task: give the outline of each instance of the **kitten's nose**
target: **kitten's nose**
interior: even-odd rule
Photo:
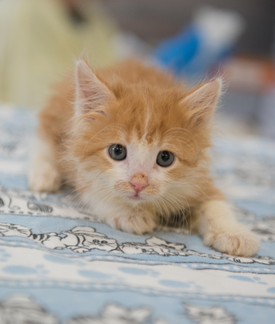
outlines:
[[[131,187],[138,193],[145,189],[148,185],[148,177],[142,173],[136,173],[132,178],[130,182]]]

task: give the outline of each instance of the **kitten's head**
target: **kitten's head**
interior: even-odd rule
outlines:
[[[207,172],[207,165],[204,150],[211,145],[212,114],[221,91],[221,79],[216,79],[201,85],[190,91],[186,91],[162,73],[135,63],[133,72],[130,63],[128,73],[133,78],[144,75],[144,79],[134,83],[129,83],[119,75],[94,74],[86,62],[81,60],[77,63],[76,72],[76,86],[75,119],[72,134],[72,140],[69,148],[76,163],[82,189],[87,191],[90,187],[97,188],[92,192],[100,199],[120,199],[129,204],[138,205],[150,203],[161,204],[164,199],[173,206],[177,206],[177,193],[188,197],[197,194],[195,182]],[[150,78],[156,81],[149,83]]]

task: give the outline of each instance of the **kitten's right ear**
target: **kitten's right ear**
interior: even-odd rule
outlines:
[[[211,119],[222,90],[222,78],[218,78],[210,81],[206,83],[198,88],[185,98],[182,100],[181,104],[188,108],[186,110],[189,114],[189,121],[193,126],[204,125],[208,125]]]
[[[81,58],[76,65],[76,88],[75,109],[75,113],[78,117],[91,111],[102,111],[100,108],[110,100],[113,96],[111,92],[106,85],[101,82],[94,73],[88,64]]]

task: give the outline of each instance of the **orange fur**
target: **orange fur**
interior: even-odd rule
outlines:
[[[184,171],[182,165],[186,168],[195,166],[201,154],[207,165],[209,160],[203,150],[211,145],[210,137],[211,133],[188,124],[188,111],[185,115],[184,107],[179,107],[179,102],[189,92],[184,92],[181,84],[175,83],[171,77],[152,68],[145,67],[136,61],[127,61],[115,69],[96,72],[97,77],[105,83],[113,92],[119,101],[110,102],[108,108],[111,116],[107,119],[103,116],[91,112],[72,122],[71,119],[74,113],[73,103],[75,99],[75,81],[71,78],[57,88],[49,103],[39,114],[40,126],[39,130],[55,147],[57,154],[61,155],[59,166],[62,172],[70,171],[72,166],[64,166],[64,160],[68,160],[68,149],[64,150],[65,146],[69,145],[69,150],[83,162],[98,154],[99,160],[101,150],[110,143],[115,143],[125,139],[129,142],[134,138],[138,141],[142,139],[145,132],[145,122],[149,108],[151,116],[145,138],[149,145],[153,142],[161,143],[164,139],[166,147],[175,152],[182,164],[169,172],[171,177],[175,179],[183,175]],[[200,193],[197,198],[203,201],[208,195],[210,190],[212,195],[214,190],[210,183],[208,166],[202,169],[199,179],[199,183],[204,185],[202,189],[205,193],[202,198]],[[91,163],[103,171],[110,166],[109,162],[100,160],[101,164]],[[93,136],[93,145],[85,145]],[[69,135],[72,141],[64,143]],[[87,131],[83,132],[83,126],[87,127]],[[125,133],[120,133],[122,127]],[[71,134],[72,128],[75,135]],[[163,140],[163,134],[167,135]],[[71,123],[68,128],[68,121]]]
[[[191,90],[184,89],[183,85],[177,82],[170,76],[151,67],[146,66],[135,60],[128,60],[111,69],[99,71],[94,74],[84,60],[77,64],[76,78],[70,77],[63,83],[57,87],[54,95],[47,106],[40,112],[39,137],[47,146],[50,153],[49,159],[52,167],[66,180],[76,188],[84,204],[90,205],[99,218],[117,228],[139,234],[155,229],[159,214],[169,216],[180,211],[195,208],[192,230],[205,237],[204,231],[201,227],[202,213],[208,214],[202,207],[208,202],[213,210],[212,202],[226,202],[222,193],[215,187],[209,172],[209,161],[207,150],[211,145],[212,117],[220,92],[221,83],[218,79],[210,83],[203,84]],[[119,144],[127,148],[127,160],[114,162],[108,154],[108,147],[113,144]],[[168,151],[174,153],[175,161],[168,167],[161,167],[155,162],[159,151]],[[143,188],[136,201],[132,199],[135,192],[131,180]],[[239,254],[246,255],[255,253],[257,249],[256,238],[253,237],[255,245],[248,251],[240,249]],[[51,187],[35,185],[35,177],[31,176],[30,184],[32,188],[38,190]],[[232,216],[224,217],[231,224],[231,228],[238,226]],[[219,232],[226,232],[225,226],[219,224]],[[218,248],[214,242],[208,243]]]

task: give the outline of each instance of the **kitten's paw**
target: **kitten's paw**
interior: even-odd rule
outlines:
[[[39,165],[35,166],[31,171],[30,169],[29,180],[29,187],[32,191],[39,192],[52,192],[56,191],[60,188],[61,184],[61,177],[56,167],[49,163],[45,161]]]
[[[153,232],[156,227],[156,225],[155,220],[154,220],[152,215],[148,213],[138,214],[139,213],[135,213],[127,216],[123,215],[124,216],[116,216],[107,220],[108,224],[112,226],[112,227],[129,233],[141,235],[147,233]]]
[[[253,233],[243,228],[238,227],[233,231],[224,232],[218,233],[210,233],[205,236],[204,241],[204,245],[210,246],[219,251],[228,254],[237,256],[248,257],[252,256],[258,251],[259,247],[259,238]]]

